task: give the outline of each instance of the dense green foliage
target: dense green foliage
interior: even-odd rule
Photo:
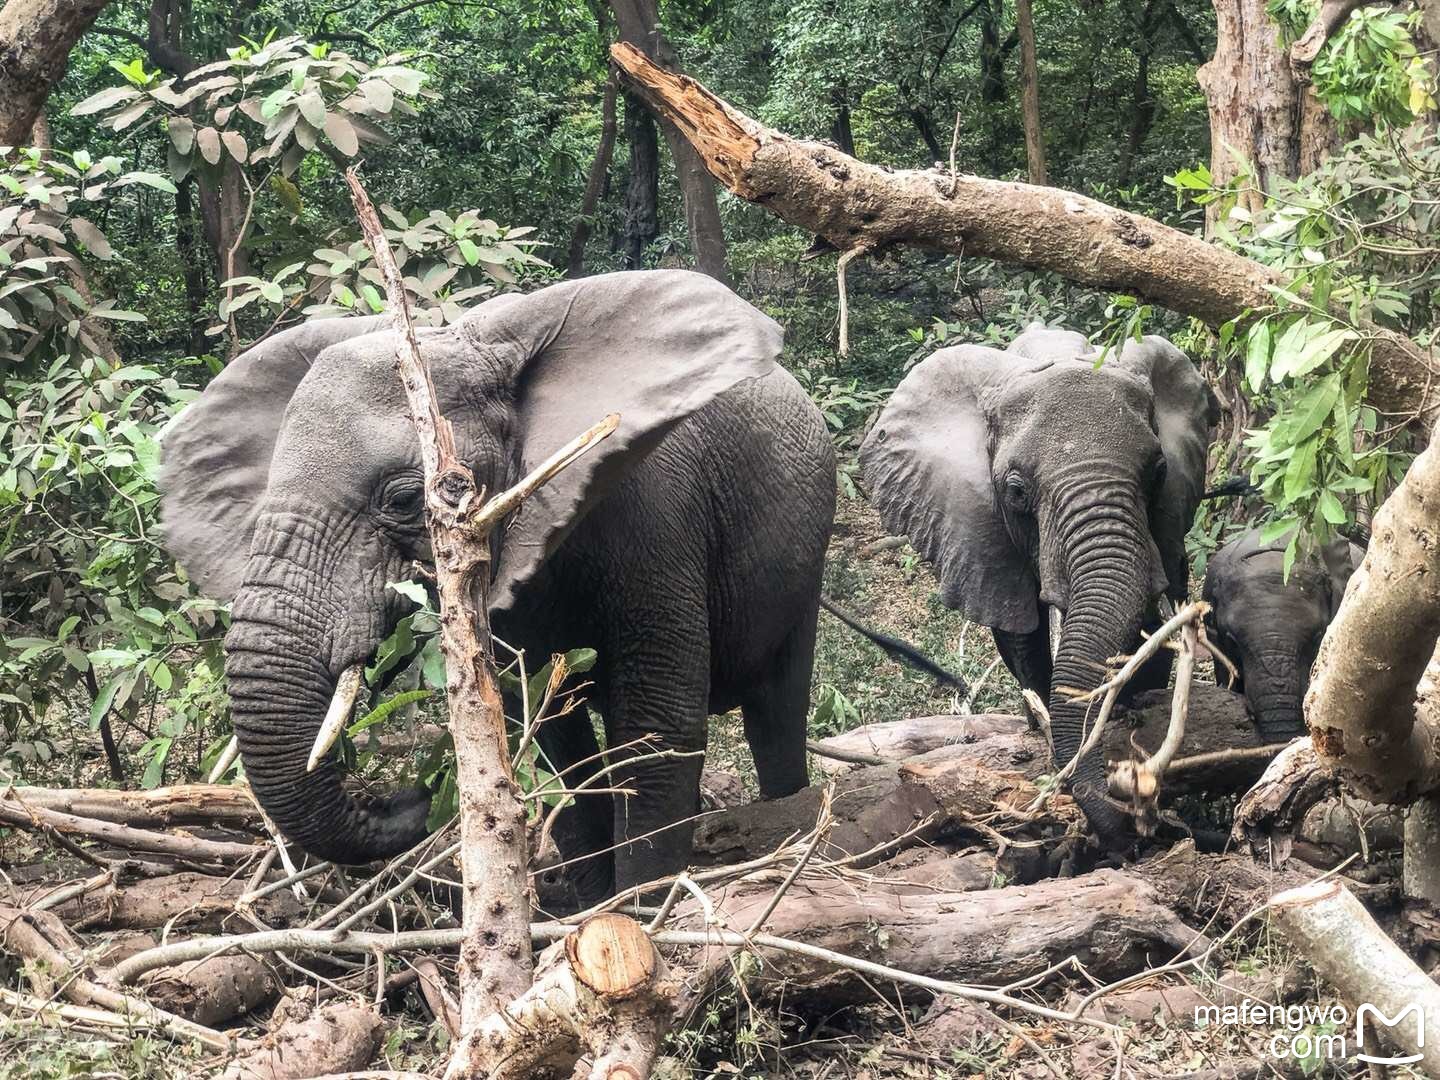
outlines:
[[[340,171],[357,160],[383,212],[417,310],[443,321],[499,288],[526,288],[559,274],[599,138],[611,18],[573,0],[324,5],[253,0],[234,7],[196,2],[153,39],[144,7],[119,3],[84,37],[47,109],[52,150],[0,148],[0,557],[0,752],[17,775],[47,762],[63,729],[115,723],[153,786],[185,747],[189,768],[214,758],[227,734],[220,674],[224,610],[197,596],[161,548],[155,483],[164,424],[243,346],[303,316],[380,310],[377,273],[354,225]],[[851,355],[836,355],[833,259],[800,260],[809,240],[750,204],[720,196],[736,289],[787,325],[790,364],[820,406],[841,450],[842,497],[856,500],[854,451],[864,424],[908,366],[942,343],[1004,340],[1033,320],[1066,321],[1109,342],[1142,330],[1168,330],[1244,393],[1218,468],[1254,472],[1277,535],[1320,536],[1363,515],[1403,466],[1405,445],[1389,421],[1366,406],[1362,317],[1422,337],[1432,331],[1440,281],[1425,238],[1435,234],[1440,152],[1427,133],[1406,143],[1403,126],[1434,107],[1432,65],[1415,49],[1411,14],[1362,10],[1316,63],[1316,89],[1355,140],[1319,171],[1271,192],[1263,214],[1230,213],[1217,239],[1295,276],[1272,309],[1216,335],[1147,306],[987,263],[901,251],[851,268]],[[794,134],[833,139],[870,161],[1020,177],[1024,170],[1013,10],[1001,0],[801,0],[666,4],[661,22],[686,67],[744,109]],[[1188,229],[1199,229],[1206,201],[1234,208],[1236,189],[1211,190],[1206,106],[1194,73],[1213,48],[1214,15],[1202,0],[1042,0],[1036,7],[1042,108],[1051,181]],[[817,725],[851,724],[884,697],[849,647],[822,638]],[[583,255],[588,272],[623,267],[630,166],[623,122]],[[679,192],[669,166],[660,168],[657,229],[644,246],[645,265],[685,264],[689,250]],[[924,644],[974,677],[990,658],[961,655],[965,635],[931,602],[924,570],[900,566],[932,628]],[[860,568],[839,557],[830,584],[860,602],[869,594]],[[1271,4],[1280,29],[1294,37],[1313,13],[1308,0]],[[429,696],[414,686],[355,725],[353,736]],[[1210,510],[1195,536],[1200,561],[1224,527]],[[434,648],[423,652],[415,685],[441,686]],[[396,635],[425,634],[423,612]],[[407,656],[412,641],[391,640],[391,657]]]

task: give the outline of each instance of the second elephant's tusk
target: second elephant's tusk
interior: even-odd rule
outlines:
[[[1049,641],[1052,664],[1058,654],[1061,636],[1064,613],[1057,607],[1051,605],[1048,609],[1049,631]]]
[[[318,733],[307,763],[307,772],[312,772],[325,757],[336,742],[348,722],[363,682],[364,664],[358,663],[344,671],[338,679],[335,693]]]

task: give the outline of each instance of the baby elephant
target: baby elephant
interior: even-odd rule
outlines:
[[[1262,544],[1259,530],[1251,529],[1222,547],[1209,562],[1202,597],[1213,606],[1209,629],[1214,642],[1238,668],[1239,677],[1234,689],[1243,691],[1264,741],[1284,741],[1304,733],[1302,704],[1320,642],[1342,599],[1347,582],[1363,556],[1363,549],[1340,538],[1316,552],[1296,558],[1287,582],[1283,574],[1283,544]]]

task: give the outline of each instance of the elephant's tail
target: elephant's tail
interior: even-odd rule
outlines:
[[[932,676],[941,684],[951,687],[965,700],[969,698],[970,688],[964,679],[946,669],[908,642],[875,630],[865,625],[852,615],[822,596],[820,600],[820,606],[845,625],[870,641],[895,660],[907,664]]]

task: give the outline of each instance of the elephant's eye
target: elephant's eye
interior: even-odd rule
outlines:
[[[1164,484],[1168,473],[1168,465],[1165,457],[1163,453],[1157,454],[1152,467],[1153,482],[1154,486],[1158,488]]]
[[[1013,509],[1019,511],[1026,511],[1029,506],[1029,489],[1024,479],[1016,473],[1010,473],[1005,479],[1003,489],[1005,502]]]
[[[405,519],[416,517],[424,508],[424,490],[422,486],[414,483],[392,485],[387,491],[384,500],[384,511],[394,518]]]

